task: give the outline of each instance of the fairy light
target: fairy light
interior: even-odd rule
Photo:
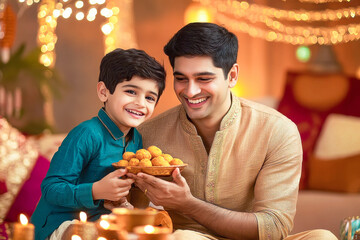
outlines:
[[[317,4],[326,3],[332,3],[337,2],[342,3],[349,2],[352,0],[297,0],[301,2],[313,3]],[[287,1],[285,0],[281,0],[285,2]]]
[[[101,29],[104,35],[105,54],[113,50],[117,47],[126,48],[136,48],[137,46],[135,36],[133,14],[133,0],[108,0],[105,8],[100,11],[100,14],[106,17],[107,21],[102,25]],[[121,13],[119,12],[121,8]]]
[[[57,24],[57,18],[53,16],[53,11],[55,7],[55,0],[43,0],[39,8],[38,13],[39,30],[38,31],[38,42],[41,50],[40,61],[44,66],[49,67],[53,67],[55,59],[55,54],[53,50],[57,40],[57,35],[56,37],[55,31]]]
[[[333,24],[337,21],[344,19],[352,19],[360,16],[360,6],[332,10],[330,9],[322,11],[288,10],[277,9],[256,4],[251,4],[245,1],[227,0],[229,1],[211,0],[194,0],[199,2],[203,5],[216,9],[217,13],[215,17],[216,22],[224,25],[235,31],[243,32],[248,34],[253,37],[260,38],[272,42],[280,42],[289,43],[295,45],[311,45],[315,44],[324,45],[336,44],[359,40],[360,36],[360,24],[356,23],[341,24]],[[320,21],[324,24],[317,27],[307,24],[316,21]],[[321,27],[324,25],[328,27]]]
[[[242,17],[251,15],[264,16],[272,18],[281,20],[302,22],[325,21],[332,20],[332,21],[339,20],[343,18],[354,18],[360,16],[360,6],[354,7],[349,7],[335,10],[329,9],[321,11],[292,10],[288,10],[278,9],[257,4],[251,4],[245,1],[230,0],[226,1],[218,0],[212,0],[209,6],[215,6],[219,12],[225,13],[229,13],[236,17]],[[210,2],[207,0],[197,0],[204,4],[204,2]]]

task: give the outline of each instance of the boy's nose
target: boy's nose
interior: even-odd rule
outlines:
[[[135,104],[141,106],[145,106],[145,98],[141,96],[138,96],[135,100]]]
[[[193,81],[189,81],[187,85],[186,89],[185,93],[186,92],[187,97],[191,97],[190,98],[195,96],[201,92],[201,89],[197,83]]]

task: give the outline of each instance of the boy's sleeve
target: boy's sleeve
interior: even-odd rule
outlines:
[[[57,151],[52,159],[47,175],[43,181],[41,186],[43,198],[48,202],[60,206],[71,208],[79,208],[83,207],[90,208],[96,208],[99,203],[95,204],[92,195],[92,187],[93,183],[84,183],[78,184],[79,177],[82,171],[94,154],[96,148],[96,144],[92,139],[87,130],[82,128],[74,128],[64,140],[58,151]]]

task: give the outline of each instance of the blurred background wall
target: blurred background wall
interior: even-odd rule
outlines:
[[[101,106],[96,94],[96,86],[98,78],[100,62],[105,53],[104,38],[101,28],[105,18],[98,17],[93,21],[78,21],[73,18],[65,19],[59,17],[56,30],[57,39],[55,51],[56,55],[55,68],[60,74],[66,85],[61,91],[61,98],[54,98],[53,105],[55,128],[55,132],[67,132],[79,123],[96,115],[98,110]],[[303,71],[309,68],[309,63],[304,63],[298,60],[295,53],[298,46],[285,43],[269,42],[259,38],[254,38],[245,33],[235,32],[239,40],[239,47],[238,62],[240,66],[239,82],[236,88],[237,95],[247,98],[256,99],[271,97],[278,100],[282,95],[287,71]],[[154,116],[178,104],[178,101],[172,90],[173,81],[171,68],[166,57],[163,52],[163,47],[175,32],[184,26],[184,15],[192,0],[133,0],[134,30],[137,46],[153,56],[164,65],[167,71],[167,84],[166,89],[158,104]],[[38,30],[37,13],[38,15],[37,4],[33,4],[22,11],[17,18],[15,41],[11,52],[23,43],[26,43],[26,51],[29,51],[37,46],[37,34]],[[332,48],[344,74],[355,76],[360,66],[360,41],[336,44]],[[300,1],[263,0],[254,2],[270,6],[281,7],[285,4],[290,8],[297,9],[305,4]],[[36,93],[25,96],[25,104],[37,104],[31,99],[36,97]],[[319,50],[319,45],[308,46],[312,52],[311,58],[314,58]],[[19,12],[18,3],[8,0],[14,7],[15,12]],[[42,114],[37,110],[33,110],[33,114]],[[42,108],[42,106],[32,106],[35,108]],[[352,6],[360,4],[352,2]],[[330,3],[324,6],[332,7]],[[319,8],[316,4],[310,5]]]

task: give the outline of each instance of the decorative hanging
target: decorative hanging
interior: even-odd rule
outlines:
[[[104,34],[105,54],[113,50],[118,47],[126,49],[131,48],[138,48],[137,44],[134,24],[133,5],[133,0],[107,0],[106,8],[111,10],[111,15],[108,19],[106,23],[102,27],[102,31]]]
[[[216,21],[227,26],[233,30],[246,33],[253,37],[261,38],[268,41],[281,42],[297,45],[310,45],[314,44],[327,45],[342,43],[359,40],[360,36],[360,24],[356,22],[360,15],[360,6],[335,9],[328,9],[320,11],[294,10],[290,10],[278,9],[253,3],[252,5],[246,1],[229,0],[225,1],[217,0],[195,0],[211,8],[215,8],[217,14],[215,15]],[[339,21],[344,19],[352,22],[344,24],[339,24]]]

